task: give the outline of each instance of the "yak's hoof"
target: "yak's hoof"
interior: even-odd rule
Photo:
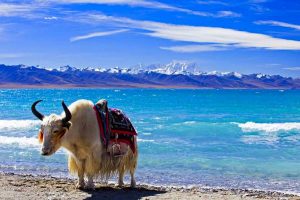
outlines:
[[[124,182],[123,181],[119,181],[118,183],[118,187],[123,187],[124,186]]]
[[[88,183],[85,187],[86,190],[95,190],[95,184],[93,183]]]
[[[136,182],[135,181],[131,181],[131,183],[130,187],[132,188],[136,188]]]
[[[76,189],[83,190],[85,188],[85,184],[83,183],[77,183],[76,185]]]

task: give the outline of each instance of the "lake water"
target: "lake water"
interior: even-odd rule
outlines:
[[[56,176],[68,176],[66,151],[61,150],[51,157],[41,157],[40,152],[40,145],[36,139],[40,123],[32,114],[30,108],[34,101],[40,99],[45,100],[37,107],[43,114],[62,113],[61,100],[65,100],[67,105],[78,99],[88,99],[95,102],[102,98],[107,98],[110,107],[120,108],[126,113],[139,133],[138,143],[140,152],[136,176],[139,183],[188,186],[193,185],[215,187],[244,188],[285,191],[300,193],[300,90],[212,90],[124,89],[18,89],[8,90],[3,88],[0,92],[0,171],[29,174],[44,174]]]

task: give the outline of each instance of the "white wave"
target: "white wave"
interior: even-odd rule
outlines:
[[[154,140],[142,139],[138,138],[137,141],[140,142],[154,142]]]
[[[147,136],[149,136],[153,134],[150,132],[143,132],[140,134]]]
[[[40,148],[41,146],[41,144],[39,144],[38,139],[34,137],[16,137],[0,136],[0,144],[1,146],[6,145],[16,146],[22,148]],[[138,142],[142,142],[153,143],[154,141],[155,140],[147,139],[142,139],[138,138],[137,140]]]
[[[12,130],[27,129],[34,128],[36,126],[40,125],[41,122],[38,120],[0,120],[0,131],[3,130]]]
[[[189,126],[198,124],[198,122],[196,121],[182,121],[184,122],[174,123],[175,126],[183,126],[188,127]]]
[[[259,123],[251,122],[248,122],[244,123],[233,123],[236,124],[241,128],[243,132],[253,132],[257,131],[268,132],[278,132],[282,131],[285,132],[295,130],[300,130],[300,123],[295,122],[283,123]]]
[[[262,135],[253,135],[243,136],[241,139],[241,141],[247,144],[266,144],[270,145],[278,143],[280,138],[276,135],[278,134],[266,134]]]
[[[198,122],[194,121],[186,121],[182,123],[188,125],[195,124]]]
[[[40,145],[37,139],[38,138],[30,137],[16,137],[0,136],[0,144],[3,145],[18,145],[16,146],[24,148],[31,147],[36,147],[36,148],[40,147]]]

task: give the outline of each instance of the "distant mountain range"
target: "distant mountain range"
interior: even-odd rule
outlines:
[[[66,66],[55,69],[42,68],[33,66],[17,65],[8,66],[0,63],[0,88],[31,87],[122,87],[163,88],[208,88],[233,89],[300,89],[300,79],[295,79],[278,75],[252,74],[246,75],[235,72],[201,72],[198,66],[192,63],[175,62],[165,65],[138,65],[131,68],[87,68],[77,68]]]

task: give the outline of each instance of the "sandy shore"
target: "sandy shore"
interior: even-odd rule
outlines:
[[[76,190],[74,184],[74,180],[49,177],[39,177],[27,175],[4,174],[0,174],[0,199],[16,199],[29,200],[40,199],[38,200],[47,199],[128,199],[132,200],[137,199],[204,199],[202,200],[213,199],[217,200],[230,199],[276,199],[285,200],[283,199],[300,200],[300,196],[291,195],[275,192],[253,191],[249,190],[234,190],[214,189],[194,188],[190,189],[180,188],[157,187],[144,185],[138,185],[136,189],[131,189],[127,186],[120,188],[117,187],[112,184],[106,185],[96,184],[96,189],[93,191],[86,191]]]

